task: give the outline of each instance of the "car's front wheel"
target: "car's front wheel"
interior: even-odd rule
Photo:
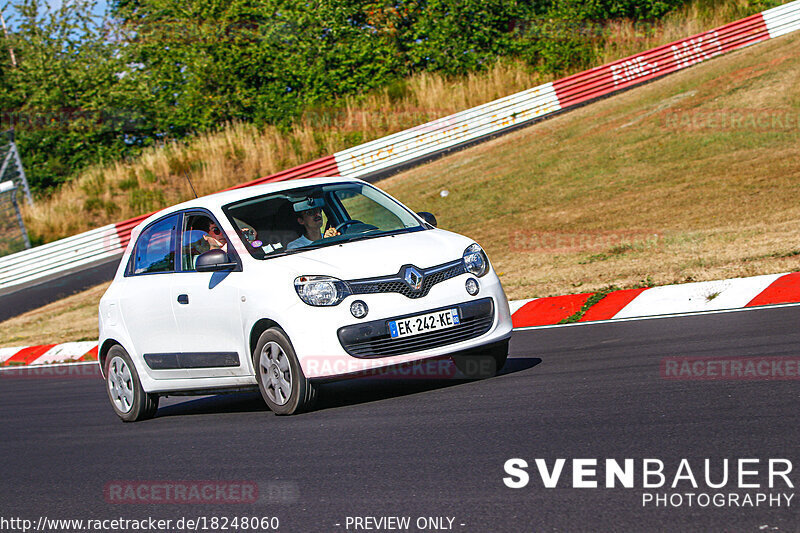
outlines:
[[[315,385],[304,376],[295,352],[285,333],[280,328],[270,328],[263,332],[260,336],[253,354],[253,359],[257,382],[263,398],[271,410],[278,415],[290,415],[308,410],[312,406],[316,393]]]
[[[110,349],[105,362],[105,369],[107,392],[113,408],[118,417],[125,422],[134,422],[151,418],[155,415],[158,407],[159,399],[158,395],[146,393],[143,389],[136,369],[129,355],[121,345],[115,345]]]
[[[468,379],[482,379],[494,376],[503,368],[507,360],[509,340],[507,339],[466,352],[452,355],[452,359],[459,371]]]

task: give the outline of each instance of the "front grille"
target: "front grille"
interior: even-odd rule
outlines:
[[[343,327],[338,332],[339,339],[346,352],[352,356],[362,358],[376,358],[416,352],[444,346],[479,337],[490,329],[494,320],[493,302],[491,298],[485,298],[480,300],[408,315]],[[458,308],[460,324],[450,328],[401,338],[392,338],[389,332],[388,322],[422,314],[453,308]]]
[[[412,265],[404,265],[397,274],[389,276],[347,281],[352,294],[398,293],[413,299],[420,298],[426,296],[434,285],[457,276],[466,272],[463,261],[459,260],[425,269],[418,269],[423,275],[422,287],[418,290],[411,288],[403,279],[405,269]]]

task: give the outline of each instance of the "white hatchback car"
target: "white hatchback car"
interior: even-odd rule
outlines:
[[[113,408],[123,421],[135,421],[154,416],[160,396],[171,394],[209,394],[258,387],[270,409],[278,414],[291,414],[310,408],[319,381],[371,372],[379,368],[448,355],[468,378],[492,375],[505,364],[512,327],[508,303],[499,280],[481,247],[469,238],[437,228],[431,213],[416,214],[366,181],[340,178],[313,178],[261,185],[219,193],[177,205],[150,216],[134,230],[114,279],[99,305],[99,360]]]

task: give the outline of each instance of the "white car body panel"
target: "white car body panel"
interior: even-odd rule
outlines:
[[[151,274],[120,279],[118,291],[120,297],[116,302],[121,311],[122,325],[127,331],[129,339],[136,339],[135,345],[139,353],[158,353],[176,351],[175,346],[177,326],[170,297],[171,275],[163,274]],[[150,370],[155,379],[172,379],[188,377],[184,369],[174,370]]]
[[[250,374],[250,365],[246,364],[248,349],[241,336],[231,334],[241,332],[241,309],[240,292],[235,274],[242,273],[232,273],[225,276],[220,273],[185,272],[173,276],[174,280],[171,286],[171,300],[178,328],[180,350],[185,353],[210,352],[234,352],[238,354],[240,362],[239,367],[226,367],[211,369],[196,369],[188,370],[188,377],[223,376],[241,376]],[[188,296],[188,304],[178,303],[178,295]]]
[[[359,180],[339,178],[315,178],[263,185],[216,194],[171,207],[148,218],[134,230],[112,285],[100,301],[100,347],[116,341],[131,355],[145,392],[180,392],[256,385],[251,356],[250,334],[255,324],[264,318],[275,322],[287,333],[307,378],[327,378],[441,356],[507,339],[511,333],[511,314],[500,281],[492,268],[479,279],[480,293],[471,297],[465,290],[466,273],[433,285],[426,296],[414,299],[395,293],[350,295],[334,307],[313,307],[300,300],[292,283],[300,275],[324,275],[346,280],[395,275],[406,264],[422,269],[462,259],[463,252],[474,240],[437,228],[340,244],[261,260],[251,257],[220,207],[241,199],[290,188],[341,182],[364,183]],[[348,355],[337,337],[338,328],[360,323],[349,311],[352,300],[364,300],[370,309],[365,322],[413,314],[489,297],[493,299],[495,319],[490,329],[479,337],[432,349],[405,354],[364,359]],[[214,215],[241,261],[241,272],[184,272],[125,276],[126,266],[142,229],[167,214],[193,208],[207,209]],[[153,370],[144,360],[143,354],[179,352],[236,352],[239,357],[240,366],[195,369]],[[177,297],[186,294],[189,304],[178,304]]]

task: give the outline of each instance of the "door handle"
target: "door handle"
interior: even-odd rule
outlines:
[[[183,304],[187,304],[189,303],[189,299],[187,294],[179,294],[177,298],[178,303]]]

